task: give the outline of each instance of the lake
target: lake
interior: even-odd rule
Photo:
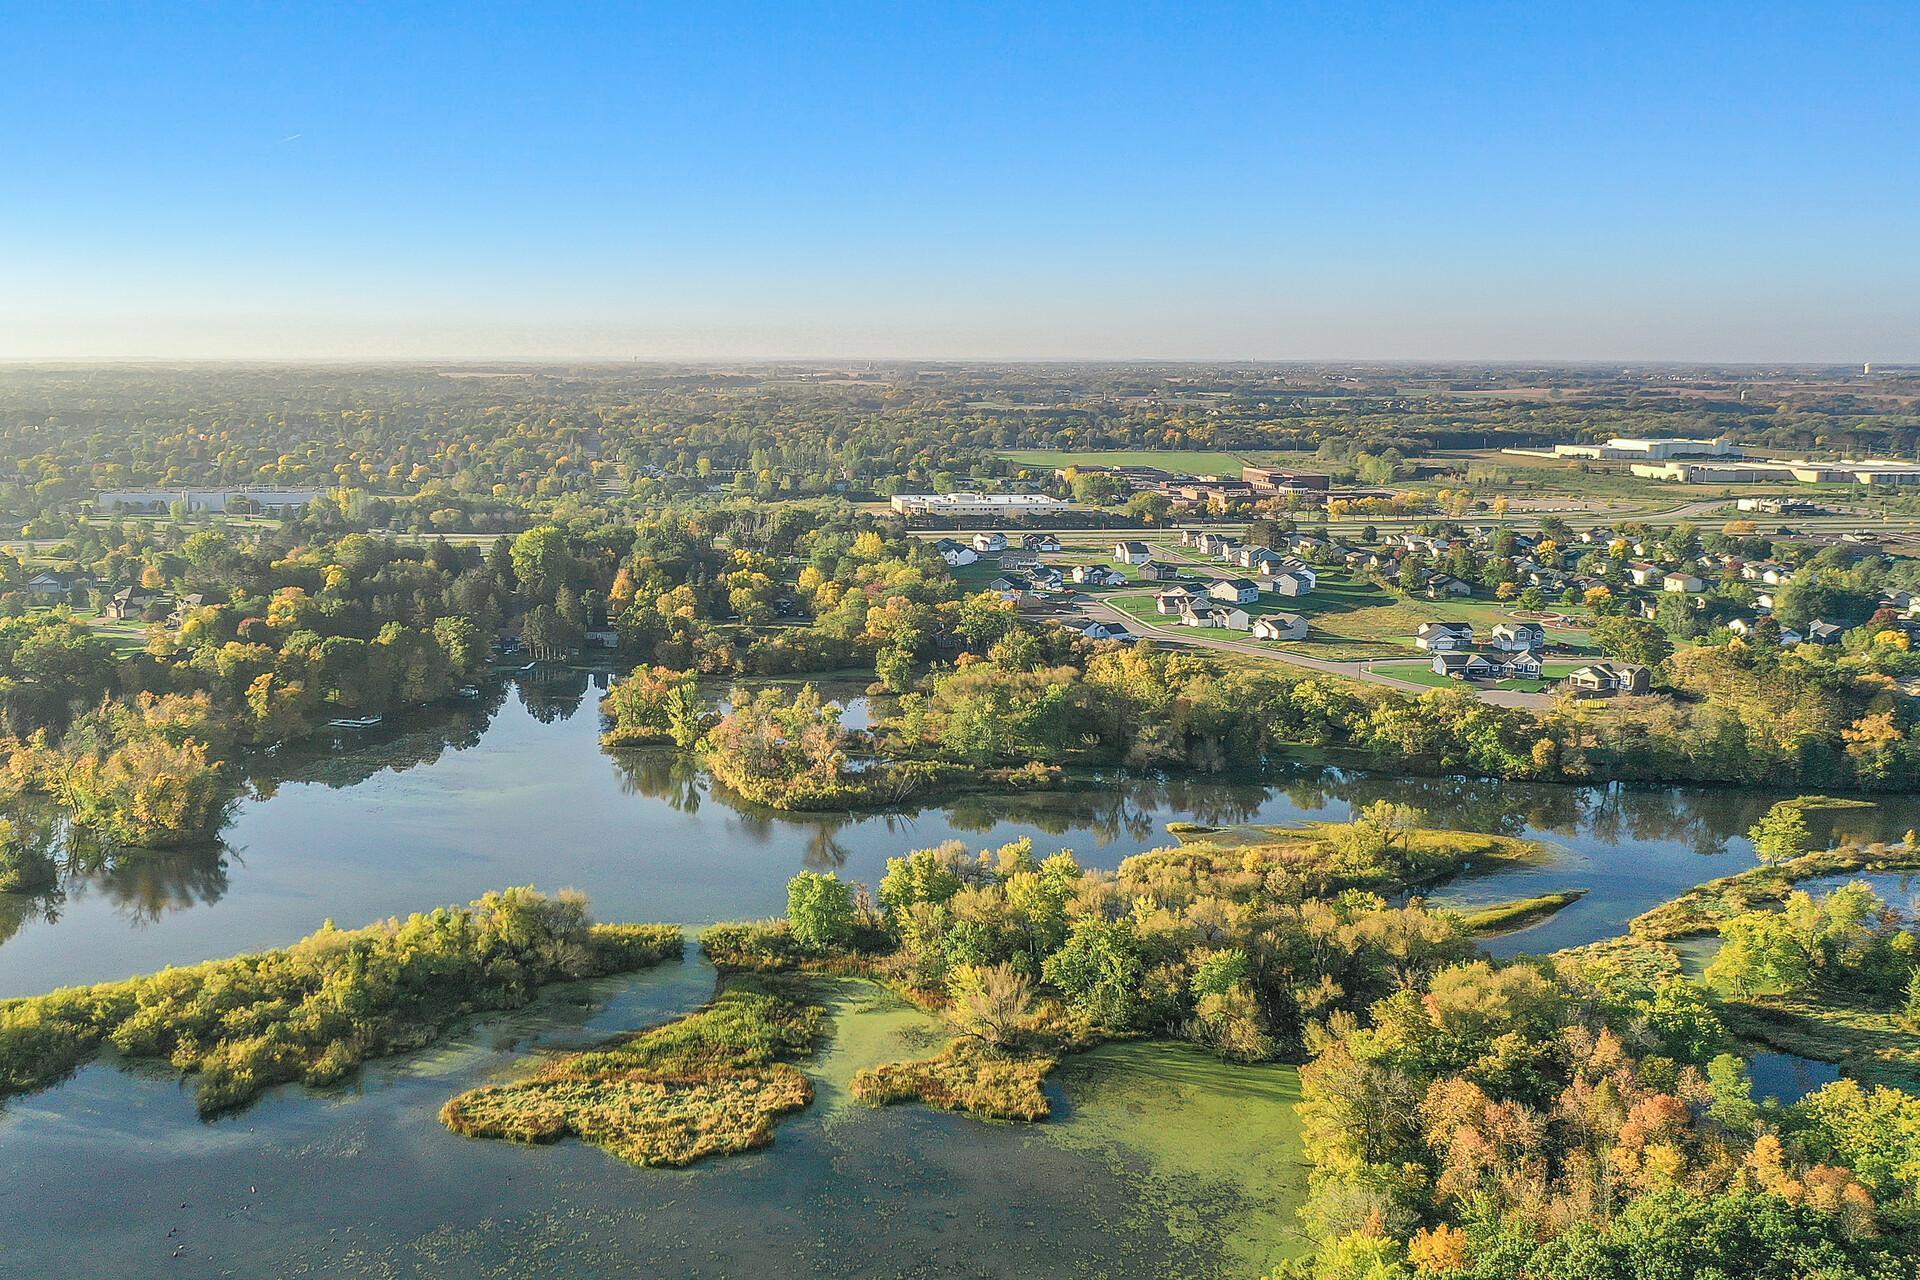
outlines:
[[[783,1124],[772,1149],[679,1172],[634,1170],[577,1141],[536,1149],[455,1138],[435,1118],[446,1097],[523,1065],[529,1045],[573,1045],[692,1009],[712,993],[713,972],[695,959],[632,977],[552,991],[533,1009],[483,1021],[430,1051],[370,1065],[349,1088],[275,1090],[242,1113],[205,1123],[172,1076],[93,1064],[58,1088],[8,1102],[1,1112],[0,1275],[41,1275],[85,1261],[87,1271],[127,1275],[739,1275],[1255,1275],[1293,1243],[1292,1069],[1229,1069],[1179,1045],[1116,1045],[1064,1065],[1051,1086],[1060,1118],[1044,1126],[990,1125],[910,1107],[874,1111],[845,1103],[842,1083],[861,1062],[920,1051],[922,1016],[880,995],[836,994],[837,1037],[813,1066],[821,1101]],[[1690,885],[1752,864],[1744,832],[1777,796],[1748,790],[1548,786],[1383,776],[1310,766],[1249,782],[1095,775],[1058,794],[964,797],[909,812],[780,816],[730,800],[676,752],[653,750],[612,757],[598,748],[599,676],[560,671],[490,687],[479,699],[357,733],[286,748],[254,764],[255,793],[240,803],[218,846],[100,864],[75,856],[54,895],[10,899],[0,925],[0,994],[23,994],[288,943],[330,918],[347,927],[517,884],[585,890],[599,919],[701,922],[781,913],[787,878],[809,867],[876,884],[889,856],[957,837],[978,848],[1030,836],[1041,854],[1068,847],[1096,867],[1169,842],[1164,824],[1337,820],[1376,798],[1403,801],[1437,824],[1543,839],[1555,847],[1545,864],[1465,876],[1432,897],[1470,904],[1571,887],[1591,892],[1558,917],[1492,944],[1500,953],[1552,949],[1617,933],[1627,919]],[[1897,834],[1917,822],[1908,802],[1832,815],[1865,839]],[[1221,1143],[1191,1135],[1236,1135],[1247,1151],[1223,1160]]]

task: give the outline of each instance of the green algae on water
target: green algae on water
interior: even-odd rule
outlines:
[[[1068,1099],[1053,1121],[1034,1130],[1035,1137],[1102,1156],[1115,1173],[1139,1189],[1135,1218],[1154,1219],[1177,1244],[1196,1249],[1219,1249],[1221,1276],[1258,1277],[1280,1260],[1306,1251],[1295,1216],[1307,1190],[1297,1105],[1300,1095],[1298,1068],[1286,1065],[1225,1063],[1189,1045],[1162,1041],[1112,1043],[1064,1060],[1055,1077]]]

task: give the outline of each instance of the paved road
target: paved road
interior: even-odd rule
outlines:
[[[1163,625],[1137,617],[1098,597],[1079,595],[1072,601],[1084,616],[1123,623],[1132,632],[1174,645],[1236,653],[1416,694],[1427,692],[1432,687],[1374,671],[1370,662],[1318,658],[1281,648],[1266,642],[1230,638],[1210,629]],[[1462,682],[1462,686],[1493,705],[1539,709],[1551,704],[1551,695],[1486,688]]]

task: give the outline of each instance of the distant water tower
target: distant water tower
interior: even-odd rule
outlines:
[[[1871,362],[1863,362],[1863,375],[1871,375]]]

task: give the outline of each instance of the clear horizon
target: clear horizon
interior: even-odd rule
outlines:
[[[1920,362],[1920,138],[1919,31],[1902,5],[1618,5],[1561,14],[1517,6],[1072,7],[950,12],[872,5],[620,11],[455,6],[301,14],[219,4],[181,13],[111,5],[78,13],[20,7],[0,62],[0,142],[17,186],[0,215],[0,361],[331,362],[1087,361],[1847,365]]]

